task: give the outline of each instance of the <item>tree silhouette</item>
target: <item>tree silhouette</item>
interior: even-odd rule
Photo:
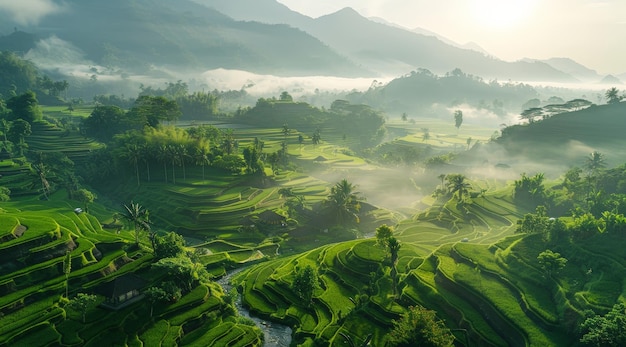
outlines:
[[[608,104],[619,103],[623,98],[624,97],[619,95],[619,91],[617,88],[613,87],[606,91],[605,95]]]
[[[138,166],[141,159],[141,149],[135,144],[130,144],[125,146],[124,151],[123,149],[122,157],[126,159],[130,164],[134,166],[136,173],[137,184],[139,187],[140,183],[139,170]]]
[[[462,201],[465,195],[469,194],[469,188],[472,186],[464,180],[467,178],[461,174],[451,174],[446,176],[446,179],[448,182],[447,186],[452,195],[456,194],[458,201]]]
[[[463,114],[461,110],[456,110],[454,113],[455,126],[457,129],[458,130],[462,124],[463,122]]]
[[[392,284],[393,294],[397,296],[397,287],[398,283],[397,276],[397,266],[396,268],[400,248],[401,246],[400,242],[394,237],[390,236],[387,241],[387,244],[389,249],[391,268],[391,273],[390,273],[393,285]]]
[[[358,213],[360,210],[360,203],[363,199],[357,195],[360,194],[354,190],[356,190],[356,186],[352,184],[345,179],[343,179],[332,187],[330,193],[325,202],[330,209],[335,215],[336,221],[341,224],[349,222],[359,222]]]
[[[133,229],[135,237],[135,244],[139,246],[140,233],[143,231],[149,231],[151,230],[149,218],[149,211],[144,208],[139,204],[131,201],[130,205],[124,205],[125,211],[122,215],[124,219],[133,224]]]
[[[66,307],[72,310],[80,313],[82,317],[82,322],[85,323],[86,319],[86,315],[87,311],[95,306],[97,302],[97,296],[91,294],[79,293],[72,299],[67,303]]]
[[[597,151],[594,151],[586,158],[585,167],[589,172],[589,173],[594,175],[600,170],[606,167],[606,163],[605,156],[601,153]]]

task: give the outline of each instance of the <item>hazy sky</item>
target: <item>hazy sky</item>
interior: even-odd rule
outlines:
[[[626,0],[415,0],[277,0],[292,9],[307,15],[315,17],[334,12],[345,7],[352,7],[366,17],[379,17],[409,28],[420,27],[437,33],[459,43],[475,42],[487,51],[501,59],[513,61],[526,57],[541,59],[555,57],[569,57],[601,73],[626,74]]]

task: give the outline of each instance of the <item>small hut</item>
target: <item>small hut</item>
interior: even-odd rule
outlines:
[[[96,292],[105,297],[105,301],[100,306],[114,310],[118,310],[142,299],[144,296],[140,291],[146,284],[145,280],[131,273],[125,274],[99,286]]]
[[[259,219],[262,223],[274,225],[284,225],[285,221],[286,221],[286,217],[279,214],[275,212],[270,210],[266,210],[258,215]]]

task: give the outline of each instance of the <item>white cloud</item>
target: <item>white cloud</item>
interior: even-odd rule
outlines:
[[[36,24],[44,17],[51,14],[60,12],[63,8],[62,6],[52,0],[0,0],[0,12],[8,12],[17,24],[26,25]]]

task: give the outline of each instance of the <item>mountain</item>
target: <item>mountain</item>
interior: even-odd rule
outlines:
[[[621,80],[619,78],[612,75],[608,75],[602,78],[602,80],[598,83],[603,84],[615,84],[619,85],[623,84]]]
[[[314,19],[290,9],[286,6],[274,0],[190,0],[196,3],[215,9],[231,17],[236,20],[245,21],[254,21],[271,24],[286,24],[296,28],[300,28]]]
[[[417,68],[425,68],[440,74],[459,68],[468,73],[488,78],[545,81],[576,81],[573,77],[542,62],[506,62],[487,56],[473,45],[462,47],[445,42],[436,34],[424,31],[419,33],[376,19],[367,19],[351,8],[345,8],[332,14],[313,19],[290,10],[285,6],[274,0],[193,0],[207,6],[211,6],[236,19],[245,20],[252,20],[269,23],[284,23],[301,29],[316,37],[336,51],[368,69],[373,70],[384,76],[404,74]]]
[[[112,67],[130,66],[148,69],[161,66],[166,68],[190,71],[201,71],[220,68],[245,70],[258,73],[282,75],[334,75],[350,77],[368,75],[366,71],[335,52],[317,39],[302,31],[285,25],[271,25],[254,22],[237,21],[213,9],[188,0],[111,0],[106,2],[94,0],[65,0],[66,10],[45,17],[39,24],[24,29],[44,38],[52,35],[70,43],[84,52],[87,58],[100,65]]]
[[[564,72],[582,81],[597,81],[601,76],[594,70],[590,69],[583,65],[569,58],[551,58],[544,60],[539,60],[542,62],[548,64],[556,69]]]
[[[437,73],[443,73],[448,72],[455,68],[459,68],[468,73],[488,78],[493,78],[519,80],[539,80],[572,81],[572,77],[543,63],[534,63],[518,62],[510,63],[486,56],[481,53],[448,45],[434,37],[417,34],[413,32],[373,22],[365,18],[351,8],[345,8],[335,13],[316,19],[313,27],[305,29],[313,35],[345,55],[367,67],[372,69],[379,66],[388,67],[388,71],[378,71],[382,73],[399,73],[390,69],[393,64],[415,68],[425,68]]]

